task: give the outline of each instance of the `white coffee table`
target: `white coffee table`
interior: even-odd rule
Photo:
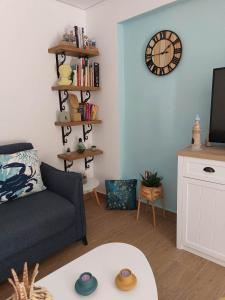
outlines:
[[[47,288],[54,297],[54,300],[74,300],[79,299],[102,300],[120,300],[124,299],[129,300],[158,300],[157,289],[152,270],[144,254],[138,249],[130,245],[122,243],[110,243],[98,247],[61,268],[36,283],[36,284]],[[98,287],[94,293],[86,297],[81,296],[76,293],[74,289],[74,285],[80,274],[87,271],[90,272],[98,279]],[[132,291],[127,292],[123,292],[117,289],[114,282],[116,274],[123,268],[129,268],[134,272],[138,280],[137,285]]]

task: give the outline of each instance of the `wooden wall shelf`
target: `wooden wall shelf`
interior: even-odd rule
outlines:
[[[95,57],[99,55],[99,52],[97,48],[76,48],[72,43],[62,42],[54,47],[48,49],[48,53],[55,54],[56,60],[56,65],[57,77],[60,78],[59,67],[65,63],[67,56],[70,56],[80,58],[84,58]],[[84,86],[64,85],[58,85],[56,84],[50,88],[54,91],[58,91],[59,103],[61,112],[66,110],[65,103],[69,96],[69,91],[80,92],[80,103],[87,103],[90,99],[92,91],[99,91],[101,87],[89,86]],[[103,151],[98,149],[94,150],[90,149],[86,149],[83,153],[79,153],[75,151],[69,153],[59,154],[56,156],[64,161],[64,168],[67,172],[73,165],[73,161],[76,160],[84,159],[85,163],[85,169],[90,168],[90,163],[94,160],[94,156],[98,155],[103,154]],[[62,141],[64,146],[68,141],[68,137],[72,132],[72,126],[83,126],[83,142],[87,141],[89,133],[93,130],[93,124],[99,124],[103,122],[100,120],[94,120],[96,121],[59,122],[55,122],[55,125],[61,127],[62,135]]]
[[[102,123],[102,120],[94,120],[90,121],[78,121],[64,122],[60,122],[58,121],[54,123],[56,124],[54,125],[63,127],[70,126],[76,126],[85,125],[94,124],[98,124]]]
[[[57,91],[99,91],[100,89],[100,87],[88,86],[84,87],[82,86],[66,85],[57,85],[52,87],[52,90]]]
[[[64,44],[60,44],[56,46],[48,49],[48,51],[49,53],[58,54],[64,53],[65,54],[68,56],[77,57],[94,57],[99,56],[99,52],[97,48],[87,48],[85,49],[81,48],[77,48],[72,45],[68,44],[69,45]]]
[[[62,159],[66,161],[72,161],[82,159],[89,157],[92,157],[103,154],[103,151],[98,149],[94,150],[88,149],[83,152],[84,153],[79,153],[76,151],[72,152],[69,154],[60,154],[59,153],[58,158]]]

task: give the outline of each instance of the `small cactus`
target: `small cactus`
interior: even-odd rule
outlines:
[[[159,176],[157,172],[153,173],[149,171],[145,171],[145,174],[144,175],[140,174],[142,179],[142,185],[146,186],[147,187],[159,187],[161,186],[161,182],[163,178]]]

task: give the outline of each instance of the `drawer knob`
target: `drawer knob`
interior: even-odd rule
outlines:
[[[216,171],[211,167],[205,167],[203,170],[208,173],[213,173]]]

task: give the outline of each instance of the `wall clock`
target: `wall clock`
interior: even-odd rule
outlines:
[[[169,30],[164,30],[155,34],[150,40],[146,48],[145,57],[146,64],[149,70],[154,74],[160,76],[166,75],[172,72],[176,68],[180,61],[182,54],[182,44],[180,39],[177,34]]]

